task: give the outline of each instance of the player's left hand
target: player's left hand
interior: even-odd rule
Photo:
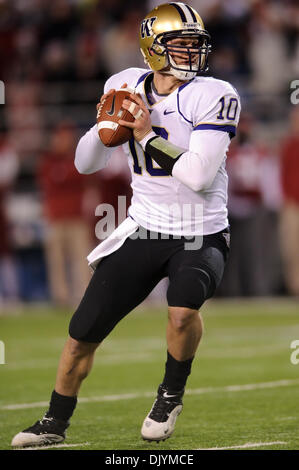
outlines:
[[[124,109],[128,110],[132,114],[135,119],[133,122],[129,122],[121,120],[119,120],[119,124],[130,128],[133,130],[134,137],[138,142],[142,140],[148,133],[152,131],[152,125],[151,121],[150,114],[143,101],[139,94],[130,94],[130,100],[124,100],[122,105]]]

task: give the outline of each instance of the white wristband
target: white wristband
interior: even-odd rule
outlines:
[[[146,135],[140,142],[139,140],[139,143],[141,146],[144,151],[145,149],[145,147],[149,139],[154,138],[152,137],[157,137],[157,134],[153,131],[152,131],[147,134]]]

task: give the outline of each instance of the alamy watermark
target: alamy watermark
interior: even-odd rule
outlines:
[[[0,340],[0,365],[3,364],[5,364],[5,346],[4,342]]]
[[[0,104],[5,104],[5,87],[4,82],[0,80]]]
[[[295,365],[299,364],[299,340],[293,340],[290,345],[290,348],[295,350],[291,353],[290,359],[290,362],[294,365]]]
[[[290,88],[293,90],[290,95],[290,100],[293,105],[295,105],[299,104],[299,79],[295,80],[293,80],[290,84]]]
[[[185,241],[184,246],[185,250],[197,250],[201,248],[203,240],[203,205],[187,203],[183,204],[173,203],[172,204],[160,203],[158,207],[154,206],[146,208],[142,207],[142,226],[129,236],[133,239],[139,238],[142,239],[157,239],[158,237],[162,239],[180,239],[183,237]],[[95,215],[102,218],[97,222],[95,229],[96,236],[99,240],[103,240],[110,236],[113,238],[118,238],[118,233],[112,234],[119,224],[127,218],[126,201],[126,196],[118,196],[118,208],[117,206],[118,219],[116,222],[116,209],[110,204],[102,204],[98,205],[95,211]]]

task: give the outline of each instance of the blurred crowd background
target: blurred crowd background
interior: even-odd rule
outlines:
[[[91,275],[84,257],[96,245],[95,226],[99,219],[95,214],[95,207],[103,202],[117,205],[117,195],[130,196],[130,183],[127,165],[120,151],[116,153],[107,169],[94,175],[84,176],[78,174],[73,164],[75,147],[81,135],[95,123],[96,105],[102,93],[104,82],[110,75],[130,66],[145,67],[138,46],[139,25],[142,18],[156,5],[164,2],[127,0],[0,0],[0,79],[5,83],[5,105],[0,105],[0,308],[11,303],[49,301],[59,305],[76,305]],[[241,96],[243,110],[237,138],[232,141],[227,163],[229,178],[229,214],[232,233],[232,250],[224,279],[218,291],[217,296],[299,296],[299,105],[291,102],[290,83],[299,78],[299,2],[295,0],[185,0],[200,13],[212,38],[209,75],[229,81],[237,88]]]

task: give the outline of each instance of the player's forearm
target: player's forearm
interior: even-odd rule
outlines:
[[[107,147],[105,147],[98,136],[97,130],[97,126],[95,125],[81,138],[77,146],[75,156],[75,165],[79,173],[86,174],[90,174],[95,172],[105,167],[110,157],[113,150]]]
[[[139,142],[142,147],[151,157],[154,160],[170,175],[172,175],[173,166],[178,159],[186,150],[179,147],[173,144],[169,141],[159,136],[154,132],[150,132],[152,133],[147,134],[145,138]]]
[[[214,131],[195,131],[190,140],[190,146],[189,150],[184,149],[176,146],[161,137],[157,136],[153,133],[149,135],[140,143],[144,149],[168,174],[173,176],[194,191],[200,191],[206,189],[211,185],[222,162],[227,150],[230,140],[228,134],[224,132]]]

